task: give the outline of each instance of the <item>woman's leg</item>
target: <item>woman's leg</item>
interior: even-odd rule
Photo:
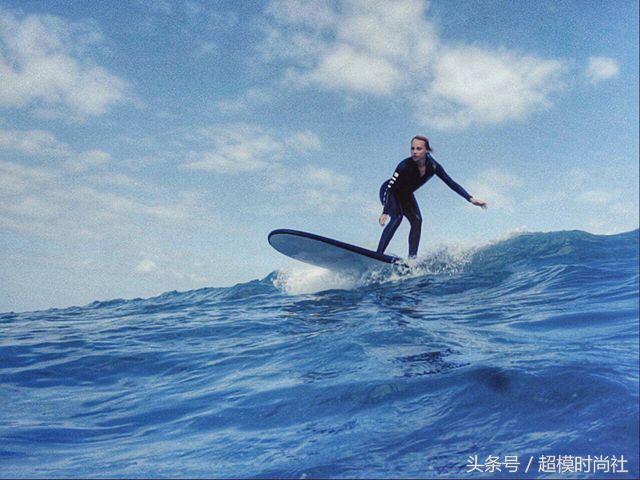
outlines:
[[[409,257],[416,257],[418,250],[421,235],[422,223],[422,216],[414,195],[410,198],[402,208],[404,214],[410,222],[409,245]]]
[[[392,192],[387,204],[390,214],[390,219],[383,231],[377,248],[377,253],[384,253],[389,243],[393,237],[401,222],[403,217],[403,213],[397,198]],[[386,189],[386,183],[384,183],[380,191],[380,197],[382,202],[384,189]]]
[[[377,250],[377,253],[384,253],[389,243],[393,237],[402,220],[402,214],[400,214],[395,216],[391,216],[390,221],[384,229],[381,236]]]

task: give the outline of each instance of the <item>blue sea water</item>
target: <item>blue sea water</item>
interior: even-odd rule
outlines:
[[[466,477],[637,478],[639,474],[639,231],[611,236],[598,236],[579,231],[523,234],[470,251],[439,251],[424,259],[423,266],[407,275],[394,275],[326,289],[301,294],[312,272],[275,272],[264,279],[230,287],[166,293],[155,298],[96,302],[80,307],[33,312],[0,314],[0,477],[284,477],[291,478],[354,477]]]

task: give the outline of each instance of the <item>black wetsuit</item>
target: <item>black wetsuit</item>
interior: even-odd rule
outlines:
[[[449,177],[441,165],[435,161],[431,154],[427,152],[426,159],[426,170],[425,175],[421,177],[417,163],[410,157],[399,163],[392,177],[381,185],[380,192],[380,200],[383,205],[383,213],[390,215],[390,220],[382,233],[377,250],[378,254],[384,252],[400,224],[403,216],[407,217],[411,226],[409,237],[409,257],[415,257],[417,253],[421,234],[422,217],[413,192],[422,186],[432,177],[436,175],[452,189],[468,201],[471,197],[464,189]]]

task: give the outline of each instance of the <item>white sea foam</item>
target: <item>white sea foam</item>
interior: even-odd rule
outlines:
[[[454,275],[462,272],[478,248],[458,245],[443,245],[434,248],[423,256],[413,259],[404,259],[402,264],[361,275],[351,275],[302,264],[294,265],[277,271],[273,281],[274,285],[285,293],[294,295],[314,293],[332,289],[349,290],[371,284],[390,282],[394,283],[427,275]]]
[[[277,271],[273,284],[284,292],[292,295],[312,293],[333,289],[349,290],[362,285],[361,278],[348,275],[317,267],[301,264]]]

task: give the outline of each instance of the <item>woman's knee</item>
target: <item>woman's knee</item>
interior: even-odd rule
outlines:
[[[422,226],[422,218],[418,216],[417,216],[409,219],[411,227],[412,228],[421,228]]]
[[[400,224],[402,220],[402,215],[397,215],[395,216],[391,216],[388,224],[393,226],[393,228],[397,228]]]

